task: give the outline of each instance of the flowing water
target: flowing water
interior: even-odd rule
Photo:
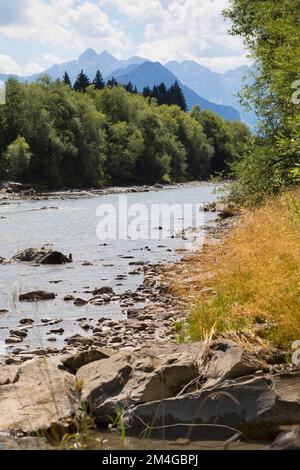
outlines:
[[[47,244],[53,245],[55,249],[67,254],[72,253],[73,263],[59,266],[39,265],[27,263],[0,264],[0,311],[7,310],[7,313],[0,313],[0,351],[2,355],[7,352],[5,342],[11,328],[18,326],[21,319],[30,318],[35,320],[35,327],[31,329],[23,345],[33,347],[51,345],[47,341],[47,334],[52,327],[40,324],[42,319],[59,319],[65,332],[53,346],[62,347],[65,338],[77,333],[84,334],[76,321],[83,317],[93,320],[101,317],[114,318],[126,318],[126,314],[117,301],[100,307],[89,305],[76,308],[72,302],[64,302],[64,295],[71,295],[86,299],[92,296],[85,292],[108,285],[118,294],[129,290],[134,291],[143,281],[142,269],[138,270],[132,263],[141,262],[153,264],[177,260],[180,256],[179,249],[186,245],[181,237],[143,240],[123,239],[108,241],[99,240],[96,231],[99,220],[97,209],[100,204],[110,204],[117,208],[119,203],[119,195],[102,196],[72,199],[8,201],[0,204],[0,256],[8,259],[21,250],[31,247],[39,248]],[[196,185],[188,185],[177,188],[141,193],[130,193],[126,195],[129,208],[133,204],[173,204],[174,202],[183,204],[208,203],[216,199],[215,185],[207,183]],[[57,294],[55,300],[31,303],[22,303],[18,301],[19,294],[34,290],[43,290]],[[205,213],[205,224],[211,224],[215,219],[215,214]],[[184,222],[186,228],[190,227],[192,221],[187,218]],[[193,237],[200,235],[194,231]]]

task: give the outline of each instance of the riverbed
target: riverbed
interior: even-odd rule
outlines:
[[[113,240],[100,239],[96,232],[99,227],[99,206],[116,208],[116,224],[126,224],[123,212],[119,213],[120,202],[118,194],[91,197],[32,200],[13,200],[0,203],[0,256],[9,259],[18,252],[29,247],[39,248],[49,244],[65,254],[72,254],[73,263],[59,266],[51,266],[22,263],[4,264],[0,265],[0,312],[0,352],[3,356],[14,348],[4,343],[12,328],[18,327],[21,319],[31,319],[35,322],[21,346],[30,348],[50,346],[61,348],[67,338],[74,334],[89,335],[89,331],[83,331],[78,320],[85,317],[90,323],[100,318],[117,319],[126,319],[130,302],[124,303],[117,300],[102,306],[84,305],[78,308],[71,302],[64,302],[64,296],[69,295],[88,300],[93,290],[108,286],[118,295],[129,291],[134,292],[143,283],[143,265],[164,263],[179,260],[183,253],[201,240],[205,226],[191,229],[193,222],[192,217],[186,216],[183,222],[183,230],[175,235],[171,230],[163,231],[164,227],[154,227],[158,234],[148,239],[145,233],[142,239],[119,237]],[[211,203],[217,199],[216,184],[200,183],[181,187],[131,193],[125,195],[128,208],[140,203],[149,208],[156,204],[172,204],[177,203],[190,205]],[[22,303],[18,300],[19,294],[35,290],[42,290],[55,293],[55,300],[31,303]],[[57,320],[64,333],[55,338],[48,336],[52,327],[44,321]],[[206,212],[204,222],[206,227],[214,223],[216,217],[215,213]],[[140,225],[147,226],[150,212],[146,211]]]

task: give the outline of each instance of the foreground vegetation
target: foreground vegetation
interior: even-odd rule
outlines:
[[[229,197],[243,207],[248,207],[239,225],[219,244],[207,246],[200,252],[181,266],[172,287],[189,302],[191,314],[188,326],[188,336],[194,339],[204,338],[216,332],[228,335],[245,332],[272,342],[277,346],[290,348],[292,341],[300,339],[300,169],[299,165],[300,137],[300,66],[299,2],[295,0],[252,0],[232,0],[230,7],[224,15],[232,21],[232,34],[241,36],[255,61],[252,85],[245,88],[241,94],[243,103],[255,109],[258,120],[257,133],[248,140],[243,158],[232,164],[236,179]],[[182,335],[182,324],[177,328]]]
[[[11,78],[7,83],[7,96],[6,105],[0,106],[0,178],[29,182],[50,188],[96,186],[106,184],[133,184],[206,179],[217,172],[228,172],[230,164],[241,157],[241,149],[250,134],[246,126],[239,122],[226,122],[212,112],[195,108],[189,114],[176,105],[161,105],[150,90],[148,97],[125,89],[113,82],[101,89],[94,84],[73,89],[65,82],[53,81],[46,77],[33,84],[22,84]],[[178,83],[175,92],[180,94]]]
[[[210,243],[200,252],[181,265],[173,282],[173,287],[179,295],[186,299],[190,305],[189,334],[192,339],[204,338],[211,332],[219,333],[246,332],[260,336],[278,346],[290,347],[292,342],[300,338],[300,190],[298,189],[271,200],[256,211],[247,210],[242,217],[242,223],[238,224],[221,243]]]
[[[242,102],[247,106],[255,110],[258,120],[258,132],[249,142],[247,151],[243,159],[234,166],[237,179],[233,194],[236,200],[253,205],[262,203],[265,197],[282,192],[293,183],[294,168],[299,165],[300,131],[300,65],[299,61],[300,47],[300,34],[299,27],[300,13],[298,0],[251,0],[231,0],[231,6],[225,14],[232,22],[232,33],[241,37],[255,62],[255,69],[253,73],[253,84],[245,88],[241,95]]]

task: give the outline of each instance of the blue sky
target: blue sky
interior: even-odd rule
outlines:
[[[143,0],[139,2],[132,0],[0,0],[0,73],[29,74],[42,71],[53,64],[75,59],[87,48],[92,47],[99,53],[106,50],[121,59],[136,55],[164,63],[170,60],[179,60],[192,59],[216,71],[224,71],[250,62],[240,40],[228,35],[228,25],[224,21],[220,12],[230,4],[229,0]]]

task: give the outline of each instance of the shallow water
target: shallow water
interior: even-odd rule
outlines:
[[[117,207],[119,198],[118,194],[88,198],[36,201],[12,201],[0,205],[0,256],[10,258],[19,251],[31,247],[38,248],[50,243],[58,250],[66,254],[72,253],[74,263],[61,266],[37,266],[26,263],[0,265],[0,310],[7,309],[8,313],[0,315],[0,353],[5,354],[7,350],[4,341],[9,335],[9,330],[19,324],[20,319],[28,317],[34,319],[37,325],[42,318],[61,319],[59,326],[65,329],[65,335],[59,337],[57,343],[52,343],[54,347],[61,347],[65,338],[76,333],[84,334],[76,321],[80,318],[97,319],[101,317],[114,318],[126,318],[118,302],[99,307],[91,306],[75,307],[72,302],[68,303],[63,301],[64,296],[70,294],[86,299],[92,297],[84,291],[111,285],[117,294],[136,289],[143,281],[142,274],[129,274],[138,269],[131,262],[141,261],[152,264],[180,259],[180,253],[175,250],[186,247],[186,243],[180,237],[173,239],[169,237],[163,240],[128,240],[121,239],[108,242],[97,237],[96,229],[100,219],[96,215],[99,204],[112,204]],[[207,182],[196,186],[188,186],[145,193],[127,193],[128,205],[139,203],[147,204],[164,203],[171,204],[175,202],[200,204],[214,201],[217,197],[215,192],[216,186]],[[31,303],[19,303],[18,294],[40,289],[57,294],[55,301]],[[23,345],[38,346],[51,346],[47,341],[47,334],[53,326],[34,326]],[[215,214],[205,213],[205,224],[211,224],[215,218]],[[185,228],[191,227],[192,220],[188,218],[184,221]],[[116,279],[118,275],[127,276],[124,280]],[[85,261],[93,264],[88,266],[82,266]],[[201,229],[193,237],[200,235]]]

